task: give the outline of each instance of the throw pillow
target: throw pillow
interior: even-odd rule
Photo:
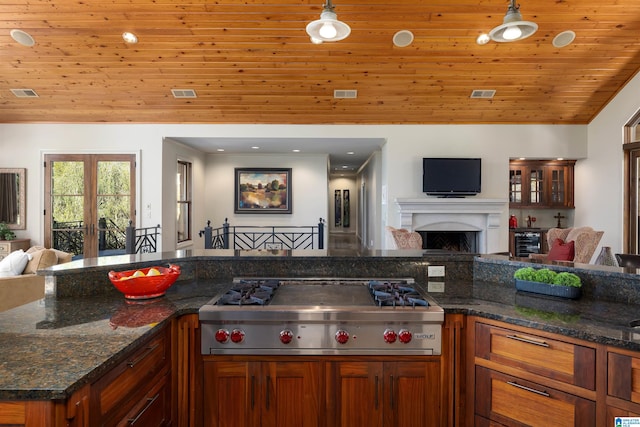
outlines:
[[[54,250],[50,249],[41,249],[31,253],[32,259],[28,262],[22,274],[35,274],[38,270],[50,267],[57,264],[58,258]]]
[[[6,277],[17,276],[21,275],[25,267],[31,256],[31,255],[26,253],[21,249],[11,253],[0,261],[0,277]]]
[[[573,240],[568,242],[564,242],[563,240],[558,238],[554,242],[548,254],[547,259],[551,261],[573,261],[575,254],[575,243]]]

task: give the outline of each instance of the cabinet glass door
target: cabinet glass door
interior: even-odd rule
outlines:
[[[523,192],[522,185],[522,169],[510,169],[510,189],[509,194],[511,203],[522,203]]]
[[[529,198],[531,204],[539,204],[543,202],[544,198],[544,190],[543,169],[531,169],[529,179]]]
[[[551,169],[551,204],[563,204],[565,200],[565,179],[564,168],[557,169]]]

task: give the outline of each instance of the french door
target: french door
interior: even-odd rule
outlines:
[[[45,159],[45,182],[44,241],[46,246],[73,253],[76,258],[88,258],[125,253],[125,242],[126,228],[131,220],[135,225],[135,155],[125,154],[46,154]]]

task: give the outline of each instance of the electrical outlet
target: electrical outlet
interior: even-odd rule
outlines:
[[[445,267],[443,266],[428,266],[428,276],[431,277],[444,277],[445,275]]]
[[[429,281],[428,284],[427,288],[427,292],[432,293],[441,293],[445,291],[445,283],[443,282],[439,282]]]

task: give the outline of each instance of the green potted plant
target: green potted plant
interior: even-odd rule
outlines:
[[[516,289],[529,292],[574,299],[579,297],[581,292],[581,279],[576,274],[568,272],[556,272],[547,268],[537,269],[530,267],[525,267],[517,270],[514,274]]]
[[[12,240],[16,237],[13,231],[9,229],[8,225],[4,222],[0,222],[0,240]]]

